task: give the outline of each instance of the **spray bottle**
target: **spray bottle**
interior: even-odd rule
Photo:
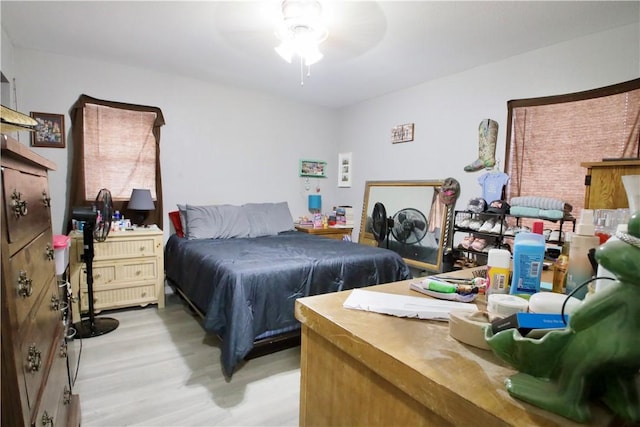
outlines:
[[[599,247],[599,237],[595,235],[595,228],[594,223],[593,210],[589,209],[582,209],[580,220],[576,227],[576,231],[572,236],[569,251],[569,263],[567,271],[566,288],[567,295],[580,285],[590,279],[594,274],[593,267],[589,258],[589,250]],[[587,287],[585,286],[572,296],[580,299],[584,299],[587,293]]]

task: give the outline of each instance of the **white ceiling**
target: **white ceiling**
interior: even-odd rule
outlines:
[[[311,77],[300,87],[300,65],[286,63],[273,50],[277,43],[273,29],[280,16],[280,0],[252,1],[17,1],[1,0],[2,27],[16,48],[27,48],[148,68],[228,85],[264,91],[307,103],[332,107],[340,107],[515,55],[575,38],[640,21],[640,1],[531,1],[483,2],[479,1],[323,1],[323,11],[330,33],[321,48],[325,58],[311,68]]]

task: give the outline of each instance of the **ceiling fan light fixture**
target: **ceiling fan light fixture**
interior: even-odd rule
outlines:
[[[321,14],[322,8],[318,0],[283,0],[282,5],[282,14],[283,20],[281,24],[277,26],[276,35],[281,43],[275,50],[285,61],[291,63],[294,55],[299,57],[301,62],[301,86],[304,82],[303,65],[308,67],[324,58],[318,47],[328,36],[328,29],[323,25]]]
[[[286,62],[291,63],[293,58],[294,52],[290,44],[284,41],[280,43],[280,45],[274,48],[278,55],[283,58]]]
[[[318,62],[323,58],[323,54],[318,50],[317,46],[315,47],[309,48],[308,50],[304,52],[304,56],[303,56],[305,63],[306,66],[310,66]]]

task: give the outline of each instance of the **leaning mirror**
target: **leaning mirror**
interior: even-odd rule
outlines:
[[[359,243],[387,248],[400,254],[411,267],[432,272],[441,272],[444,251],[448,244],[451,208],[443,203],[439,194],[444,181],[435,180],[431,181],[366,181],[363,208],[359,238]]]

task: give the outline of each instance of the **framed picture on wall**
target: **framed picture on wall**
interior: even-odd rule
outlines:
[[[326,177],[326,162],[322,161],[312,160],[300,160],[299,175],[302,177]]]
[[[338,187],[351,187],[352,179],[352,153],[340,153],[338,163]]]
[[[35,147],[65,148],[65,138],[64,115],[36,112],[31,112],[31,117],[35,119],[38,123],[36,126],[36,131],[31,134],[31,145]]]
[[[391,142],[394,144],[412,141],[414,140],[414,123],[409,123],[407,124],[399,125],[392,128]]]

